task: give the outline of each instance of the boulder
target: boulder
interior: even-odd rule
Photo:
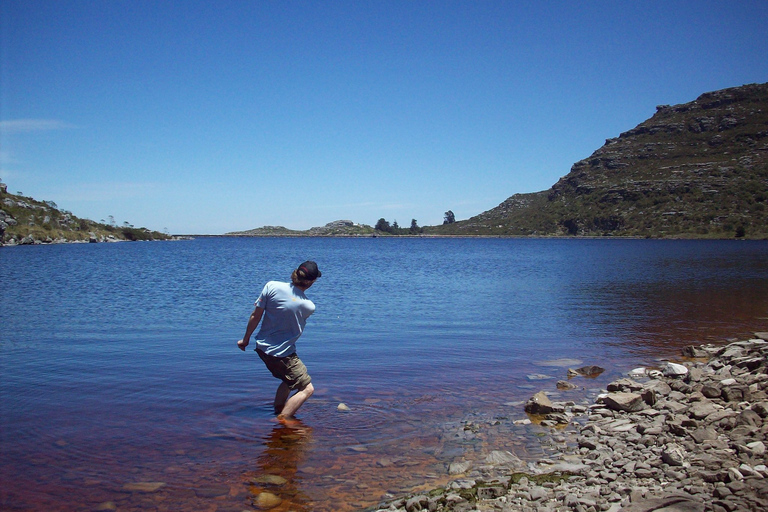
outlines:
[[[610,392],[634,392],[639,391],[643,389],[643,385],[637,382],[627,378],[622,378],[607,385],[607,390]]]
[[[688,374],[689,372],[688,368],[682,365],[675,363],[668,362],[663,371],[664,376],[669,377],[682,377]]]
[[[683,356],[693,358],[708,358],[709,356],[706,350],[699,346],[686,346],[682,351]]]
[[[700,512],[705,510],[705,505],[701,500],[690,495],[684,494],[673,494],[660,498],[653,498],[632,503],[620,508],[621,512],[651,512],[655,511],[674,512]]]
[[[729,385],[722,388],[721,393],[723,399],[728,402],[741,402],[749,399],[750,394],[749,387],[744,385],[736,384],[732,384],[734,385]]]
[[[575,369],[568,369],[568,376],[577,376],[594,377],[598,376],[603,373],[605,369],[598,366],[593,365],[589,365]]]
[[[691,406],[688,412],[689,416],[692,418],[700,420],[705,418],[711,414],[715,413],[721,409],[712,402],[708,400],[703,400],[698,402]]]
[[[719,398],[722,392],[720,387],[716,385],[712,384],[705,384],[701,389],[702,395],[710,399]]]
[[[472,464],[470,461],[463,461],[461,462],[453,462],[449,465],[449,469],[448,471],[450,475],[456,475],[465,473],[471,468]]]
[[[633,412],[637,412],[646,408],[646,404],[641,395],[636,393],[619,392],[615,393],[611,393],[603,398],[603,403],[610,409],[618,411]]]
[[[683,466],[685,462],[685,453],[684,449],[680,446],[675,444],[671,444],[663,449],[661,456],[663,462],[671,466]]]
[[[554,408],[552,403],[543,390],[533,396],[525,405],[525,411],[530,414],[540,414],[545,415],[554,412]]]
[[[487,464],[504,465],[514,465],[524,467],[526,467],[526,464],[522,462],[520,458],[513,454],[508,451],[494,450],[485,458],[484,462]]]

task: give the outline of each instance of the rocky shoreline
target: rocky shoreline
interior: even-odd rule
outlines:
[[[468,461],[451,463],[448,472],[456,477],[445,487],[387,501],[366,510],[384,512],[457,512],[480,511],[553,512],[565,511],[590,512],[712,511],[723,512],[768,510],[768,472],[766,452],[768,422],[768,333],[755,333],[755,338],[722,346],[706,345],[684,348],[682,364],[668,363],[661,369],[638,368],[613,383],[588,406],[565,402],[551,402],[544,392],[537,393],[525,406],[527,412],[544,427],[540,441],[556,451],[537,461],[527,463],[508,451],[494,451],[479,463]]]

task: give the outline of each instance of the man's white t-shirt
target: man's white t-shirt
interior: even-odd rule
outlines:
[[[303,291],[289,283],[272,281],[267,282],[255,303],[255,306],[265,309],[260,328],[255,338],[256,348],[270,355],[277,357],[286,357],[296,352],[295,343],[302,333],[307,319],[315,310],[315,304],[306,297]]]

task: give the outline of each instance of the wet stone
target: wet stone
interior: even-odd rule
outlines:
[[[230,490],[229,486],[208,486],[194,489],[195,494],[199,497],[204,498],[214,498],[219,496],[223,496],[229,494]]]
[[[276,507],[282,503],[282,499],[274,494],[267,492],[263,492],[258,495],[254,501],[253,505],[259,509],[264,510],[268,510]]]
[[[151,493],[156,492],[167,485],[163,482],[134,482],[132,483],[128,483],[123,486],[123,490],[130,492],[134,492]]]
[[[279,486],[285,485],[288,481],[287,479],[278,475],[268,474],[264,474],[266,475],[261,475],[253,479],[251,483],[258,484]]]

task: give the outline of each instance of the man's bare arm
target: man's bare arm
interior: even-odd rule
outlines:
[[[255,308],[249,319],[244,337],[236,343],[241,350],[245,351],[245,349],[248,345],[252,334],[255,330],[261,320],[263,315],[264,309],[260,307],[255,307]]]

